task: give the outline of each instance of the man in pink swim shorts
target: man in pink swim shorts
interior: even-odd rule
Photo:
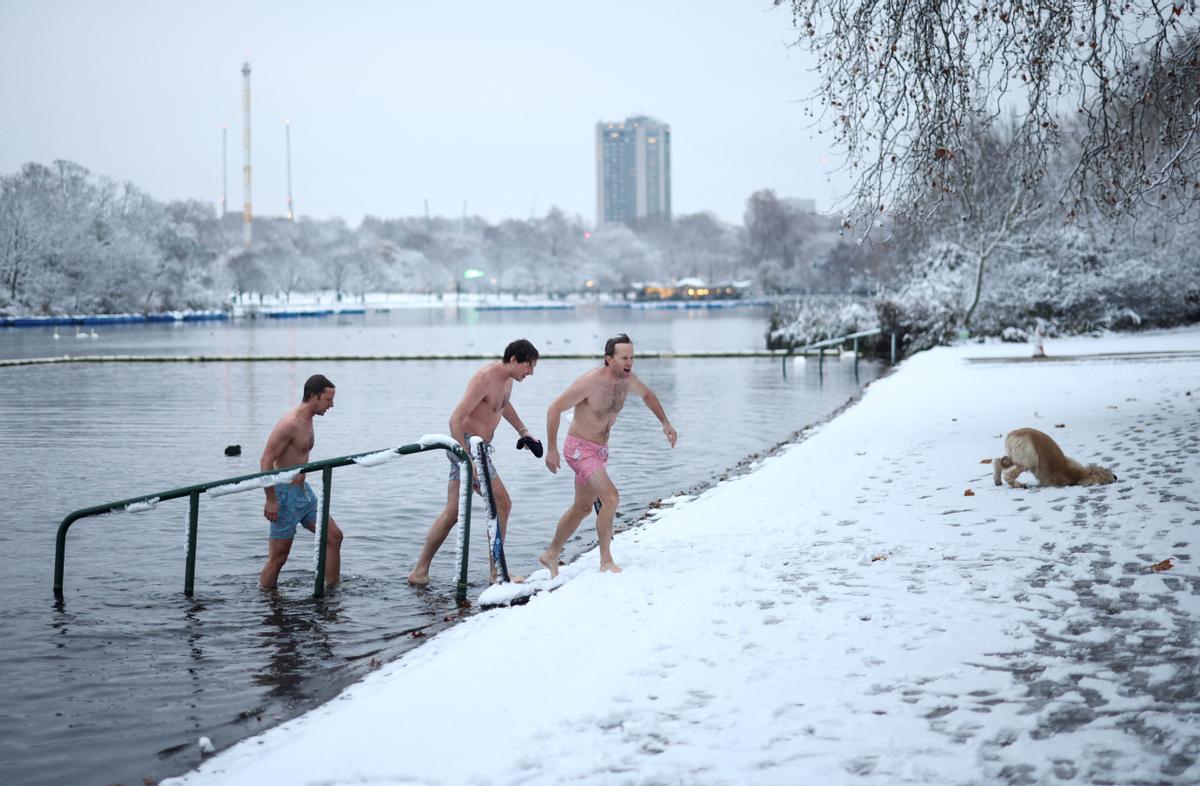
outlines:
[[[562,412],[574,407],[574,416],[563,444],[563,454],[575,475],[575,496],[572,504],[558,522],[553,540],[539,560],[555,577],[558,571],[560,554],[567,540],[576,530],[598,500],[597,523],[601,571],[620,572],[612,557],[611,548],[614,515],[619,504],[619,493],[607,472],[609,435],[630,391],[639,395],[662,425],[664,433],[671,447],[675,446],[677,435],[656,395],[632,373],[634,353],[632,341],[627,334],[620,334],[606,341],[603,366],[587,372],[570,385],[550,406],[547,413],[547,433],[548,451],[544,462],[552,473],[558,473],[561,461],[557,446],[557,435]]]
[[[604,468],[607,464],[609,455],[607,445],[598,444],[581,438],[569,433],[563,444],[563,455],[576,476],[576,483],[582,486],[587,486],[588,478],[598,469]]]

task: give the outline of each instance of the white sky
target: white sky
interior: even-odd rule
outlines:
[[[286,204],[284,119],[292,123],[293,190],[298,215],[345,217],[353,226],[365,215],[422,215],[426,197],[433,214],[459,216],[463,209],[493,221],[544,213],[552,204],[594,220],[594,124],[644,112],[672,125],[673,211],[678,214],[709,210],[725,221],[741,223],[746,199],[757,188],[773,188],[782,196],[814,198],[819,209],[830,209],[838,194],[826,178],[834,159],[802,111],[815,81],[801,52],[786,45],[792,38],[790,13],[764,0],[615,0],[601,4],[535,0],[516,2],[196,3],[126,2],[0,1],[0,108],[3,115],[0,172],[11,173],[28,161],[75,160],[96,173],[131,181],[160,199],[195,198],[217,203],[221,193],[221,125],[228,124],[229,205],[241,210],[241,64],[248,52],[253,71],[254,205],[256,214],[282,215]]]

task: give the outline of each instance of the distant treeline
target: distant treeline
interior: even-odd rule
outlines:
[[[974,334],[1019,336],[1040,318],[1050,331],[1080,331],[1103,327],[1165,326],[1200,320],[1200,223],[1153,202],[1136,205],[1122,217],[1104,217],[1077,206],[1067,211],[1054,197],[1059,171],[1052,167],[1038,185],[1021,181],[991,149],[1004,141],[981,133],[976,165],[992,168],[968,210],[953,213],[944,203],[906,215],[882,215],[866,238],[846,232],[839,218],[815,215],[800,203],[761,189],[748,197],[743,226],[724,224],[708,213],[683,215],[670,222],[594,227],[557,209],[528,220],[366,217],[357,229],[340,220],[256,218],[251,246],[243,246],[241,214],[218,215],[213,205],[198,201],[158,202],[131,184],[92,175],[76,163],[28,164],[17,174],[0,176],[0,315],[139,312],[226,307],[231,298],[331,290],[348,301],[368,292],[488,292],[556,296],[588,291],[629,293],[636,283],[669,282],[682,277],[748,282],[751,293],[843,294],[855,299],[809,298],[778,311],[772,319],[772,344],[811,341],[882,324],[904,335],[907,349],[934,345],[968,330]]]
[[[748,198],[744,227],[722,223],[709,213],[686,214],[671,221],[595,228],[554,208],[542,217],[489,223],[479,218],[365,218],[357,229],[340,220],[255,218],[251,246],[243,246],[241,213],[220,217],[212,204],[193,200],[161,203],[131,184],[93,175],[80,164],[60,160],[48,165],[29,163],[18,173],[0,176],[0,314],[145,312],[223,307],[233,294],[247,296],[333,290],[348,300],[367,292],[414,292],[479,291],[560,295],[587,289],[625,293],[634,284],[693,276],[711,281],[744,280],[757,292],[866,290],[876,288],[884,255],[879,250],[842,240],[837,219],[818,216],[765,190]],[[481,278],[464,279],[466,270],[483,271]]]

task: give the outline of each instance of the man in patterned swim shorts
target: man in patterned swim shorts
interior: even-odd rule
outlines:
[[[619,502],[619,492],[607,474],[609,436],[629,392],[639,395],[658,420],[671,447],[675,446],[677,435],[656,395],[632,373],[634,353],[632,341],[627,334],[620,334],[605,342],[604,365],[583,374],[549,407],[547,415],[547,433],[548,451],[544,462],[553,474],[560,469],[560,457],[557,448],[557,434],[562,413],[574,407],[574,416],[563,444],[563,455],[575,475],[575,497],[571,506],[560,518],[552,542],[538,560],[557,576],[561,549],[599,500],[597,527],[601,571],[621,572],[610,554],[614,516]]]
[[[471,378],[462,398],[450,416],[449,427],[451,435],[469,455],[469,436],[479,436],[490,444],[502,417],[510,423],[524,442],[526,438],[535,441],[519,417],[511,401],[513,383],[522,381],[533,374],[540,353],[529,340],[519,339],[506,346],[501,360],[492,362],[479,369]],[[446,505],[431,526],[421,553],[408,578],[409,584],[421,586],[429,584],[429,569],[435,555],[457,521],[460,486],[458,462],[451,456]],[[492,479],[492,489],[501,535],[505,535],[512,502],[507,489],[495,471],[489,451],[488,469]],[[496,579],[496,565],[490,565],[490,577],[493,584]],[[515,582],[521,577],[509,576]]]
[[[332,382],[322,375],[313,375],[304,385],[302,402],[281,418],[270,434],[260,460],[260,471],[266,472],[274,469],[307,464],[315,441],[313,418],[324,414],[333,407],[336,390]],[[280,483],[265,487],[266,499],[264,515],[271,523],[268,557],[260,575],[260,585],[270,590],[276,586],[279,573],[288,558],[298,524],[314,532],[317,512],[316,496],[305,480],[305,473],[300,473],[288,483]],[[332,588],[340,580],[340,548],[344,536],[331,515],[328,524],[325,576],[326,587]]]

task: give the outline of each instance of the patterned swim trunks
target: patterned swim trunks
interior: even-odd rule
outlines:
[[[275,495],[278,503],[278,513],[276,521],[271,523],[270,538],[276,540],[293,540],[298,525],[302,525],[307,529],[314,532],[317,510],[317,499],[310,485],[306,482],[302,484],[282,483],[274,484]]]
[[[606,466],[609,456],[608,445],[602,445],[585,440],[569,434],[563,444],[563,454],[567,463],[575,473],[577,485],[586,485],[589,478],[595,471]]]
[[[457,458],[447,450],[446,455],[451,464],[449,472],[448,481],[451,482],[459,481],[461,474],[460,464]],[[487,469],[492,479],[496,479],[498,476],[491,455],[494,451],[493,446],[489,443],[485,443],[487,449],[485,454],[487,462]]]

